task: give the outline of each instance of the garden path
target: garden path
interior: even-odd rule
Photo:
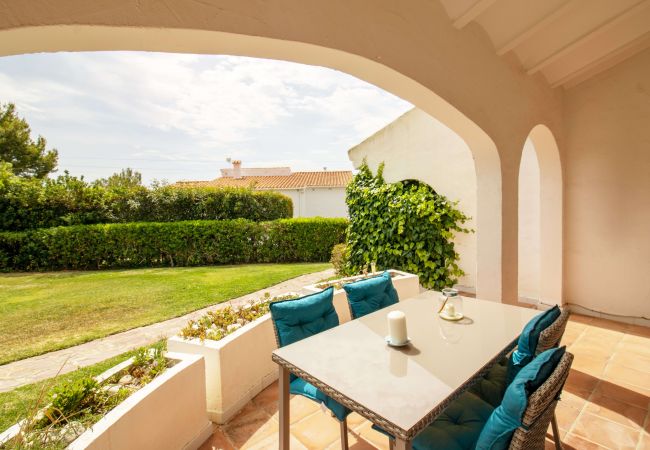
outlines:
[[[228,305],[241,305],[260,298],[267,292],[273,296],[283,294],[291,291],[300,292],[304,286],[312,284],[334,275],[334,270],[328,270],[300,276],[259,291],[195,311],[189,314],[154,324],[119,333],[72,347],[17,361],[0,366],[0,392],[6,392],[21,386],[49,378],[100,362],[104,360],[136,348],[147,345],[175,334],[185,325],[188,320],[196,318],[211,310],[222,308]]]

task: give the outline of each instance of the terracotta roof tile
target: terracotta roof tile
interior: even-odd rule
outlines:
[[[247,176],[237,179],[230,177],[222,177],[209,181],[180,181],[175,185],[185,187],[254,187],[257,189],[296,189],[308,187],[344,187],[348,184],[352,177],[352,171],[320,171],[316,172],[295,172],[289,175],[273,176]]]

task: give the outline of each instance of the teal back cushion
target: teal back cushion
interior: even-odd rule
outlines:
[[[353,320],[354,319],[361,317],[398,302],[399,300],[397,291],[393,286],[389,272],[384,272],[382,275],[348,284],[342,287],[346,292]]]
[[[529,395],[542,385],[556,368],[565,351],[565,346],[548,350],[542,353],[535,358],[520,371],[506,390],[501,405],[494,410],[488,419],[478,439],[476,446],[476,450],[500,450],[507,449],[509,445],[515,430],[519,427],[528,402]]]
[[[338,316],[333,305],[333,293],[334,289],[330,287],[320,292],[296,299],[270,303],[270,310],[273,322],[276,329],[280,347],[288,345],[326,330],[335,327],[339,324]]]
[[[519,338],[517,348],[511,355],[508,367],[506,379],[506,384],[510,384],[520,370],[533,359],[541,332],[547,328],[560,316],[561,312],[557,305],[552,308],[534,317],[524,328]]]

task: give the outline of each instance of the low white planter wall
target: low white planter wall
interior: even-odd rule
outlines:
[[[218,341],[211,340],[187,339],[177,336],[168,339],[168,351],[200,355],[205,358],[207,407],[208,417],[215,423],[224,424],[244,407],[244,405],[278,378],[278,367],[271,359],[271,354],[277,347],[270,314],[267,314],[235,331]],[[419,294],[418,276],[401,271],[391,270],[396,276],[391,279],[401,299],[412,297]],[[350,321],[350,314],[344,289],[337,289],[334,294],[334,303],[341,323]],[[322,290],[314,285],[303,288],[309,292],[318,292]]]
[[[419,294],[419,278],[417,275],[392,269],[388,270],[393,275],[391,279],[393,285],[397,291],[400,300],[413,297]],[[334,294],[334,305],[338,314],[340,323],[345,323],[351,319],[346,293],[343,289],[335,289]],[[328,281],[329,283],[333,283],[350,281],[354,281],[361,278],[360,275]],[[317,287],[318,284],[306,286],[305,290],[313,293],[322,291],[322,288]],[[379,272],[374,275],[379,275],[383,272]]]
[[[277,347],[270,314],[266,314],[218,341],[193,339],[185,339],[179,336],[174,336],[168,340],[168,347],[170,351],[201,355],[205,358],[207,407],[208,417],[215,423],[224,424],[231,418],[251,399],[278,378],[278,367],[271,359],[271,354]]]
[[[212,434],[212,425],[206,414],[205,389],[205,371],[204,360],[200,356],[167,352],[166,357],[178,361],[175,365],[133,394],[75,440],[68,448],[72,450],[83,449],[140,449],[145,448],[168,449],[196,449]]]
[[[67,449],[115,450],[152,448],[174,450],[183,449],[194,450],[207,440],[213,431],[212,423],[208,419],[206,412],[205,387],[205,368],[203,358],[197,355],[168,353],[164,356],[177,361],[175,365],[134,393],[112,410],[69,445]],[[14,437],[21,429],[17,424],[0,435],[0,442],[4,442]],[[111,369],[96,378],[100,381],[106,379],[130,364],[130,360]]]

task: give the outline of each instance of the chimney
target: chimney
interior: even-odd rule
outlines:
[[[242,178],[241,171],[241,160],[233,160],[232,163],[233,168],[232,173],[232,177],[235,179],[240,179]]]

